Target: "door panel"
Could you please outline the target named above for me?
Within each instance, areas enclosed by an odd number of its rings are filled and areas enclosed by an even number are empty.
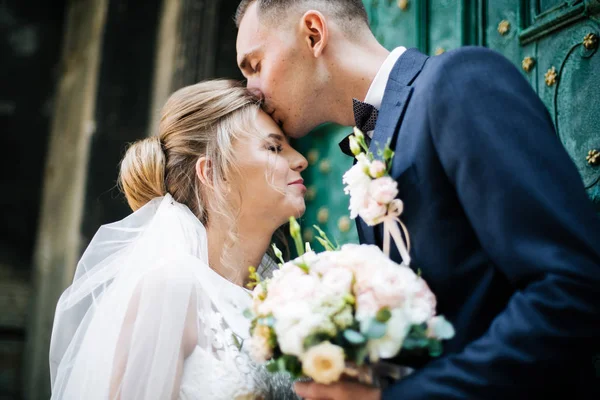
[[[364,2],[369,18],[371,28],[379,42],[385,47],[390,50],[399,46],[404,46],[408,48],[419,46],[418,31],[418,18],[419,12],[418,5],[418,1],[412,0],[365,0]]]
[[[558,136],[577,167],[590,197],[600,212],[600,197],[597,188],[600,177],[600,156],[596,162],[591,151],[600,151],[600,117],[597,112],[600,101],[600,92],[598,82],[600,82],[600,55],[595,47],[589,50],[584,46],[584,38],[590,34],[598,34],[600,26],[591,20],[585,20],[539,40],[540,71],[538,73],[539,91],[553,118]]]
[[[482,4],[485,10],[485,38],[482,44],[501,53],[517,66],[530,80],[535,63],[535,48],[529,45],[526,50],[519,45],[518,36],[522,18],[520,4],[520,0],[485,0]],[[527,71],[523,71],[523,59],[530,56],[532,64],[527,64]]]
[[[462,0],[429,0],[427,10],[427,19],[428,41],[427,52],[432,55],[437,54],[460,47],[462,43],[463,23],[462,4]]]

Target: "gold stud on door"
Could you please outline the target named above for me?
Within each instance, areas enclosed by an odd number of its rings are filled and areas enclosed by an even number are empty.
[[[532,57],[525,57],[522,62],[522,67],[525,72],[531,72],[535,65],[535,59]]]
[[[550,87],[556,84],[557,78],[557,74],[556,69],[554,66],[548,70],[545,75],[545,82],[548,87]]]
[[[589,33],[584,37],[583,41],[583,45],[586,50],[595,50],[598,46],[598,36],[593,33]]]
[[[586,159],[587,163],[591,166],[596,166],[600,165],[600,151],[599,151],[595,149],[589,151],[587,156]]]
[[[409,1],[407,0],[398,0],[397,3],[398,9],[399,7],[402,11],[406,11],[408,9],[409,5]]]
[[[507,34],[509,31],[511,26],[509,21],[505,20],[502,20],[499,24],[498,26],[498,30],[499,34],[503,36]]]

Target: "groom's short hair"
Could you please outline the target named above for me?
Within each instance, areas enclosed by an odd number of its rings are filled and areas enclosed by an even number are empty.
[[[242,0],[238,7],[235,17],[235,21],[238,28],[249,6],[256,2],[260,19],[267,16],[270,21],[281,21],[292,7],[301,7],[307,9],[315,9],[319,11],[326,12],[338,21],[344,30],[351,32],[356,29],[356,20],[369,26],[367,13],[362,0]]]

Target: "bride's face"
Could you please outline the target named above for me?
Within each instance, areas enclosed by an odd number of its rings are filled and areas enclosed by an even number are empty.
[[[242,221],[249,221],[260,224],[266,223],[277,227],[287,222],[290,216],[299,217],[305,212],[304,196],[307,191],[300,173],[307,168],[307,161],[303,156],[290,146],[286,137],[276,123],[264,111],[259,111],[257,117],[258,135],[245,135],[234,143],[234,148],[240,172],[233,183],[241,197],[240,214]]]

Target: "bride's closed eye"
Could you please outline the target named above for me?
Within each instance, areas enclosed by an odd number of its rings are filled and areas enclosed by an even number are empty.
[[[269,150],[269,151],[278,153],[282,151],[283,149],[284,148],[280,145],[271,144],[267,144],[266,148]]]
[[[283,150],[282,142],[286,140],[285,139],[281,134],[274,133],[272,133],[268,135],[265,147],[268,151],[277,152],[282,152]]]

